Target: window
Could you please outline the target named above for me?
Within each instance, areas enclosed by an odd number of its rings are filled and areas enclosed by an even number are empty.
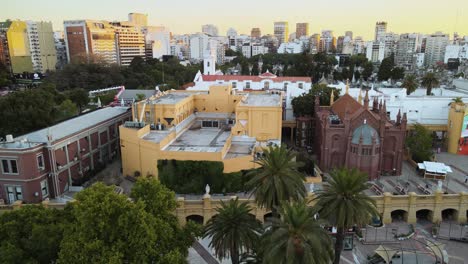
[[[21,200],[23,199],[22,192],[22,187],[20,186],[7,186],[7,194],[9,202],[12,203],[16,201],[17,200]]]
[[[264,85],[264,89],[269,89],[269,82],[265,82]]]
[[[303,89],[303,83],[299,83],[298,86],[299,88]]]
[[[246,89],[250,89],[250,82],[246,82]]]
[[[288,83],[284,83],[284,89],[286,90],[288,86]]]
[[[37,157],[38,170],[39,169],[41,171],[45,169],[44,163],[44,159],[42,154],[39,154]]]
[[[12,159],[2,159],[2,172],[5,174],[18,174],[17,161]]]
[[[41,189],[42,197],[44,197],[48,196],[48,185],[47,180],[43,180],[45,181],[41,181],[40,186],[41,184]]]
[[[232,88],[236,88],[237,87],[237,83],[236,82],[232,82]]]

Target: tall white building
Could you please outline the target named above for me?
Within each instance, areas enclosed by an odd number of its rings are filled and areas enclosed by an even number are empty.
[[[449,59],[468,59],[468,44],[464,44],[466,45],[447,45],[446,48],[444,58],[444,63],[447,63]]]
[[[165,55],[171,55],[170,34],[169,30],[167,28],[160,26],[162,27],[148,27],[146,33],[145,40],[147,48],[151,49],[152,58],[161,59]]]
[[[305,45],[300,41],[298,40],[293,41],[295,42],[290,42],[282,43],[279,47],[277,51],[277,53],[282,54],[297,54],[303,52],[304,50]]]
[[[383,39],[387,31],[387,22],[383,22],[383,21],[381,22],[376,22],[375,29],[375,36],[374,41],[382,41],[385,39]]]
[[[226,35],[228,40],[228,46],[231,47],[235,46],[238,44],[236,43],[237,35],[238,35],[236,30],[233,28],[229,28],[227,31]]]
[[[370,61],[374,63],[377,62],[381,62],[385,57],[385,43],[383,42],[377,42],[369,41],[368,43],[367,41],[366,52],[366,58]]]
[[[203,33],[196,33],[198,34],[193,34],[190,38],[190,59],[194,61],[200,61],[204,59],[205,53],[208,48],[209,39],[208,35],[207,35]]]
[[[332,30],[322,30],[322,33],[320,38],[320,42],[319,51],[322,52],[329,52],[334,49],[336,48],[336,39]]]
[[[449,35],[441,32],[436,32],[436,33],[428,35],[426,39],[425,54],[425,65],[428,66],[434,65],[436,62],[443,61],[446,47],[449,43]]]
[[[278,41],[278,45],[281,45],[281,43],[287,42],[289,37],[289,29],[288,22],[284,21],[279,21],[281,22],[274,22],[274,35],[277,39]]]
[[[113,22],[112,24],[114,28],[117,40],[118,46],[118,53],[120,65],[128,66],[135,57],[145,58],[145,37],[139,28],[135,27],[133,23],[129,22]]]
[[[395,64],[409,69],[413,68],[414,56],[417,52],[419,40],[419,34],[407,34],[409,33],[400,35],[399,42],[398,40],[395,56]]]
[[[215,25],[211,24],[205,24],[207,25],[202,25],[202,33],[204,33],[210,36],[219,36],[219,32],[217,27]]]
[[[246,58],[250,58],[257,55],[268,53],[268,48],[262,45],[263,44],[248,43],[244,43],[242,46],[241,50],[244,57],[245,56]]]

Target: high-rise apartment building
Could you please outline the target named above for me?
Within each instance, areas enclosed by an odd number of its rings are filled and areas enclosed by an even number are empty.
[[[70,21],[64,21],[64,31],[65,41],[67,48],[67,56],[68,62],[81,61],[92,61],[96,59],[101,60],[107,63],[119,63],[118,44],[118,39],[114,28],[108,21],[88,20],[72,20]]]
[[[383,41],[382,36],[383,38],[387,31],[387,22],[376,22],[375,29],[375,37],[374,41]]]
[[[146,58],[154,58],[161,59],[165,55],[172,55],[171,48],[171,42],[170,33],[168,29],[162,26],[158,27],[150,26],[151,27],[146,27],[145,32],[145,42],[147,52],[146,53]]]
[[[10,63],[6,65],[11,69],[12,74],[13,73],[33,72],[32,55],[31,57],[30,46],[27,30],[27,23],[24,21],[15,20],[17,21],[7,21],[1,24],[2,29],[5,33],[6,37],[6,47],[8,47],[8,52],[3,53],[9,57],[5,60]]]
[[[414,56],[417,52],[418,40],[419,34],[410,34],[401,34],[398,41],[395,54],[395,64],[399,66],[405,67],[407,69],[412,69],[414,65]]]
[[[296,23],[296,38],[298,39],[303,36],[309,36],[309,23]]]
[[[428,35],[426,39],[425,52],[425,65],[428,66],[434,65],[436,62],[443,61],[446,47],[449,43],[449,35],[441,32],[436,32],[436,33]]]
[[[49,70],[55,70],[57,62],[57,56],[55,48],[54,34],[51,22],[43,22],[27,21],[27,33],[28,37],[31,56],[33,67],[33,71],[43,73]]]
[[[0,63],[4,65],[11,71],[11,64],[9,51],[7,35],[8,29],[11,25],[11,21],[6,21],[4,22],[0,22]]]
[[[64,33],[61,31],[55,31],[54,34],[55,48],[57,56],[57,60],[56,69],[63,69],[63,68],[67,63],[67,51],[65,42],[64,37]]]
[[[274,34],[278,41],[278,46],[282,44],[283,43],[288,41],[289,33],[289,29],[288,22],[284,21],[280,21],[282,22],[274,22]]]
[[[135,13],[129,13],[128,16],[128,21],[135,25],[135,26],[142,27],[146,27],[148,24],[148,16],[147,14]]]
[[[259,39],[261,36],[261,32],[260,28],[252,28],[251,31],[251,38],[255,39]]]
[[[336,47],[337,41],[335,36],[334,38],[334,34],[332,30],[322,30],[322,34],[320,38],[320,42],[319,51],[322,52],[331,52],[336,49]]]
[[[145,37],[143,33],[136,27],[132,23],[128,22],[113,22],[112,25],[114,29],[116,35],[118,55],[118,61],[120,65],[128,66],[135,57],[145,57]],[[167,55],[170,51],[169,45],[167,46]]]
[[[380,41],[370,41],[367,43],[366,52],[366,57],[369,61],[374,63],[378,62],[382,62],[382,61],[385,57],[385,43]]]
[[[215,25],[211,24],[205,24],[207,25],[202,25],[202,33],[204,33],[210,36],[219,36],[219,32],[217,27]]]
[[[351,31],[346,31],[345,33],[345,37],[348,37],[351,41],[353,38],[353,32]]]
[[[310,46],[310,52],[313,54],[315,54],[319,52],[320,50],[320,34],[313,34],[310,38],[310,42],[309,40]]]

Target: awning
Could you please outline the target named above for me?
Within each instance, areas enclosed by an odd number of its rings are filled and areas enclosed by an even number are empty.
[[[443,163],[435,162],[431,162],[425,161],[422,163],[418,163],[418,168],[421,169],[425,170],[426,172],[433,173],[443,174],[450,173],[452,172],[451,168]]]
[[[382,257],[386,263],[390,263],[390,262],[395,254],[399,251],[394,249],[393,249],[380,245],[375,251],[375,253]]]

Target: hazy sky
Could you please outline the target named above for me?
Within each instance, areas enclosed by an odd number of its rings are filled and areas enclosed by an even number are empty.
[[[468,0],[308,0],[237,0],[225,1],[203,0],[0,0],[0,20],[11,19],[23,19],[53,21],[54,30],[63,30],[63,20],[82,19],[127,20],[127,14],[131,12],[139,12],[148,14],[150,25],[166,25],[174,34],[200,32],[202,24],[214,24],[218,26],[220,34],[224,35],[229,27],[233,27],[240,33],[250,34],[251,27],[261,27],[262,34],[273,33],[273,21],[289,21],[290,32],[295,32],[295,22],[309,22],[311,33],[319,32],[323,29],[329,29],[334,30],[336,36],[343,35],[345,30],[352,30],[355,36],[361,35],[368,39],[373,38],[375,21],[388,21],[388,30],[398,33],[409,33],[413,32],[432,33],[436,31],[442,31],[452,35],[454,31],[462,35],[468,35]]]

